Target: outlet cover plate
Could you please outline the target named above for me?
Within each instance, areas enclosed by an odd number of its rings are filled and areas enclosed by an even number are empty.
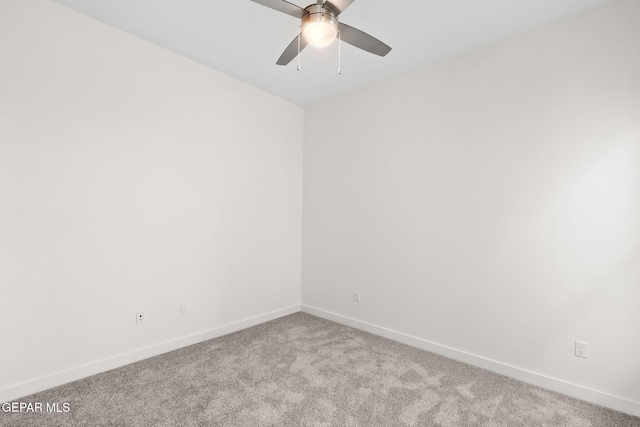
[[[585,358],[587,358],[588,354],[588,344],[584,342],[579,341],[575,341],[575,356]]]

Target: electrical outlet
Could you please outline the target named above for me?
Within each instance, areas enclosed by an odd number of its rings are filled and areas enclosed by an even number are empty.
[[[137,312],[136,315],[136,324],[140,324],[144,323],[145,315],[144,317],[144,312]]]
[[[183,304],[185,303],[181,304],[180,305],[180,315],[186,315],[187,313],[187,304]]]
[[[359,303],[361,301],[361,297],[360,292],[355,292],[354,295],[354,301]]]
[[[583,342],[577,341],[575,343],[575,356],[585,358],[587,358],[588,350],[588,344]]]

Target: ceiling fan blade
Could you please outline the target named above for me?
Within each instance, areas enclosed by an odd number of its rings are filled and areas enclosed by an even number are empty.
[[[302,8],[294,4],[288,2],[284,0],[251,0],[257,3],[262,5],[295,17],[301,19],[309,13],[309,12]]]
[[[290,63],[298,54],[298,39],[302,36],[298,35],[289,45],[284,51],[278,60],[276,64],[279,65],[286,65]],[[304,38],[300,38],[300,48],[299,46],[300,53],[308,44]]]
[[[391,47],[370,35],[343,23],[339,23],[340,36],[342,41],[369,52],[383,57],[391,51]]]
[[[337,16],[344,11],[347,7],[351,5],[355,0],[327,0],[324,6],[328,8]]]

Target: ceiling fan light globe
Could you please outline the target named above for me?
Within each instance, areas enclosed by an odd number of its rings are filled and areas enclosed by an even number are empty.
[[[325,22],[310,22],[303,28],[303,35],[308,43],[317,46],[325,46],[331,43],[337,37],[337,29],[335,26]]]
[[[329,11],[320,5],[313,5],[307,9],[310,13],[303,18],[302,23],[302,35],[309,44],[316,46],[325,46],[331,43],[337,37],[338,31],[338,19]]]

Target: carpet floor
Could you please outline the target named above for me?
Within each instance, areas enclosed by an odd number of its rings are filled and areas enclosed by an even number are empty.
[[[306,314],[297,313],[264,324],[145,360],[16,400],[22,402],[58,404],[60,412],[0,413],[0,426],[354,426],[617,426],[640,426],[640,419],[539,388],[493,373]]]

